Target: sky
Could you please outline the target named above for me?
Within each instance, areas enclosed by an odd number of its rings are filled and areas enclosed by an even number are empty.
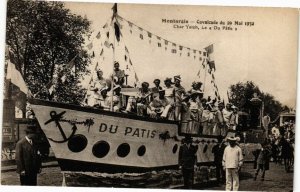
[[[201,50],[210,44],[214,44],[214,58],[216,65],[215,78],[221,97],[227,100],[227,91],[229,86],[238,82],[252,81],[259,86],[262,91],[272,94],[281,102],[291,107],[296,107],[297,54],[298,16],[297,9],[279,8],[249,8],[197,6],[168,5],[118,4],[118,15],[150,32],[170,41],[194,49]],[[153,37],[151,44],[146,37],[146,32],[142,31],[145,37],[142,41],[139,36],[140,31],[133,29],[133,34],[129,32],[130,28],[127,22],[121,24],[122,40],[118,47],[127,47],[135,70],[140,80],[152,83],[154,78],[164,79],[176,75],[181,75],[183,85],[188,89],[194,80],[204,80],[204,76],[197,79],[197,73],[202,64],[190,57],[170,53],[170,49],[158,48]],[[76,3],[66,2],[66,6],[74,13],[87,17],[92,23],[91,27],[95,34],[102,30],[104,25],[112,15],[112,3]],[[243,22],[243,25],[232,25],[238,30],[210,30],[200,29],[174,28],[173,24],[163,23],[161,19],[181,19],[188,20],[191,26],[195,24],[200,28],[210,25],[199,25],[196,21],[222,21]],[[244,22],[253,22],[255,26],[246,26]],[[124,53],[115,56],[121,60]],[[110,71],[112,68],[104,67],[103,71]],[[206,79],[206,87],[209,88],[208,75]],[[220,25],[211,25],[221,27]]]

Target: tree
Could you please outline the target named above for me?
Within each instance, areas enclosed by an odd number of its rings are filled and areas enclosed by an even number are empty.
[[[236,84],[230,86],[229,89],[229,100],[242,111],[249,113],[252,117],[253,121],[257,121],[258,118],[259,118],[261,106],[262,102],[258,105],[252,105],[254,104],[250,101],[254,96],[255,92],[264,104],[264,112],[269,114],[271,118],[271,120],[275,120],[279,114],[281,112],[289,108],[287,106],[283,106],[280,102],[275,99],[274,96],[268,93],[262,92],[257,85],[255,85],[252,81],[248,81],[245,83],[239,82]],[[257,122],[256,123],[252,122],[253,124],[257,124]]]
[[[70,73],[66,74],[66,81],[57,84],[54,92],[56,101],[74,103],[78,104],[83,96],[81,89],[78,85],[79,77],[85,74],[86,68],[90,61],[87,53],[82,47],[84,41],[84,37],[90,33],[90,22],[86,19],[71,13],[70,10],[65,8],[63,3],[59,2],[30,1],[24,0],[8,0],[7,5],[7,12],[6,43],[10,48],[14,56],[14,62],[17,68],[21,73],[31,92],[39,98],[43,99],[47,98],[46,90],[45,86],[50,84],[54,77],[58,67],[69,62],[75,57],[74,61],[76,72],[74,75]]]

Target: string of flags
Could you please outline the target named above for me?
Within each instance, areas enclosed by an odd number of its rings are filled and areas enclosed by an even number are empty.
[[[149,40],[149,44],[156,40],[157,47],[161,48],[164,47],[165,51],[171,50],[169,51],[174,54],[175,54],[179,53],[180,57],[184,51],[186,52],[186,56],[188,57],[192,57],[196,60],[197,59],[199,59],[199,61],[202,61],[206,56],[207,55],[205,50],[199,50],[184,46],[171,41],[154,34],[151,32],[142,28],[120,16],[121,15],[116,15],[116,20],[119,27],[120,28],[121,28],[127,23],[130,32],[132,35],[134,30],[138,31],[138,35],[140,39],[141,40],[145,40],[145,33]]]

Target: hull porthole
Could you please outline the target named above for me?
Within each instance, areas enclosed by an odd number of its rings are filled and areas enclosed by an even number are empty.
[[[110,149],[110,145],[105,141],[99,141],[93,146],[92,151],[93,155],[98,158],[102,158],[106,156],[108,153]]]
[[[128,155],[130,151],[130,147],[129,144],[125,143],[124,143],[120,145],[119,145],[117,149],[117,154],[118,156],[123,158],[127,156]]]
[[[144,155],[146,151],[146,147],[143,145],[139,147],[137,152],[138,154],[138,156],[143,156]]]
[[[68,142],[68,146],[69,150],[75,153],[83,151],[86,147],[88,142],[86,137],[84,135],[78,134],[70,138]]]

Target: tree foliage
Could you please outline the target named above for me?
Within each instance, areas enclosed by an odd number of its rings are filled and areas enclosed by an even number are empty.
[[[90,63],[87,53],[83,50],[82,46],[84,42],[84,36],[89,34],[89,30],[90,22],[80,16],[71,13],[70,10],[65,8],[63,3],[59,2],[30,1],[24,0],[8,0],[7,5],[7,16],[6,39],[6,43],[10,48],[13,53],[15,66],[21,73],[31,92],[39,98],[46,99],[47,95],[46,85],[50,83],[55,77],[56,68],[71,61],[75,57],[74,61],[76,72],[75,74],[67,73],[67,80],[56,85],[54,92],[55,100],[62,102],[77,103],[82,99],[83,95],[78,83],[79,78],[86,72],[86,66]]]
[[[260,90],[258,86],[256,85],[251,81],[244,82],[246,83],[239,82],[236,84],[230,86],[229,89],[229,100],[242,111],[249,113],[258,118],[259,118],[259,111],[261,108],[262,102],[258,105],[253,105],[253,104],[250,100],[254,97],[254,93],[256,93],[259,99],[261,99],[264,105],[264,112],[269,114],[271,118],[271,120],[275,120],[279,114],[281,112],[285,111],[289,109],[288,107],[282,104],[277,100],[275,99],[273,95],[264,92]]]

